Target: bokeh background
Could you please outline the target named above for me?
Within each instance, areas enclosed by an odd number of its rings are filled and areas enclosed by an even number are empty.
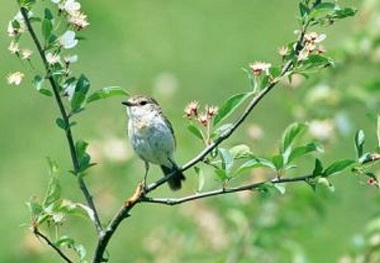
[[[158,100],[175,128],[178,143],[177,160],[182,165],[203,148],[186,129],[187,121],[182,118],[184,106],[191,100],[199,100],[202,104],[221,105],[227,97],[250,88],[242,68],[257,60],[280,63],[277,47],[294,40],[294,31],[297,27],[298,1],[223,0],[161,1],[131,0],[81,1],[82,9],[89,15],[90,27],[79,34],[85,38],[75,50],[80,57],[74,68],[76,73],[84,72],[91,81],[92,89],[118,84],[130,92],[150,94]],[[368,223],[379,211],[378,190],[348,171],[333,179],[335,193],[322,192],[313,193],[308,186],[300,184],[288,187],[286,194],[263,197],[256,193],[218,197],[174,207],[144,204],[133,210],[132,217],[125,221],[111,242],[108,250],[112,262],[337,262],[353,251]],[[37,93],[30,84],[34,72],[29,67],[24,83],[19,86],[8,86],[5,79],[9,72],[23,69],[23,65],[8,53],[9,38],[6,33],[7,22],[17,13],[16,1],[0,0],[0,121],[0,208],[2,212],[0,228],[0,262],[60,262],[59,258],[42,241],[38,241],[29,231],[29,215],[25,202],[34,196],[43,197],[49,178],[46,157],[51,157],[60,164],[63,196],[76,202],[84,202],[74,177],[67,172],[70,168],[70,161],[63,134],[54,124],[58,111],[52,100]],[[130,194],[143,174],[144,164],[134,156],[125,137],[126,119],[120,98],[112,98],[89,106],[77,120],[79,124],[74,129],[75,136],[89,141],[92,157],[97,164],[86,179],[106,223]],[[321,118],[317,106],[312,107],[307,91],[323,82],[323,78],[332,78],[327,72],[291,87],[284,84],[266,98],[234,136],[224,146],[247,143],[257,155],[264,156],[274,152],[282,132],[288,124],[297,119]],[[334,131],[325,142],[326,153],[320,158],[327,163],[338,158],[354,158],[353,137],[356,130],[362,127],[368,135],[367,146],[373,149],[376,145],[375,124],[372,111],[359,100],[351,103],[336,103],[330,107],[343,115],[344,132]],[[365,24],[371,13],[362,13],[328,28],[318,28],[317,32],[325,32],[328,36],[325,46],[336,58],[344,59],[347,48],[357,52],[353,39],[366,34]],[[350,67],[335,77],[334,82],[339,90],[355,87],[359,92],[364,80],[374,79],[379,73],[379,64],[362,61],[360,57],[350,61]],[[95,243],[95,231],[88,221],[78,218],[69,218],[59,231],[74,237],[88,248],[90,256]],[[164,187],[156,192],[157,196],[180,196],[193,193],[198,183],[194,171],[188,171],[186,187],[179,193],[171,193]],[[341,5],[361,7],[372,1],[342,0]],[[206,176],[206,189],[216,185],[211,170]],[[313,165],[313,158],[305,159],[301,166],[300,173]],[[149,177],[152,181],[160,176],[160,170],[153,168]],[[363,43],[365,51],[374,48]]]

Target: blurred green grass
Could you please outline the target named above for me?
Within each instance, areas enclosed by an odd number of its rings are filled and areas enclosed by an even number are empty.
[[[194,156],[202,147],[191,141],[191,135],[186,132],[186,123],[182,119],[182,110],[188,101],[196,99],[203,103],[220,105],[228,96],[248,88],[248,83],[241,67],[246,67],[249,62],[260,60],[279,62],[276,53],[277,47],[292,40],[293,32],[296,27],[297,1],[259,1],[247,0],[203,1],[199,0],[187,1],[123,1],[117,0],[97,1],[82,1],[83,8],[89,16],[91,26],[80,34],[87,38],[78,47],[79,62],[75,67],[76,73],[83,72],[90,78],[93,89],[111,85],[119,85],[134,93],[152,93],[159,101],[175,127],[178,143],[177,158],[180,164]],[[33,195],[43,196],[48,179],[45,157],[49,156],[61,163],[64,194],[74,200],[83,201],[74,179],[66,172],[70,167],[67,149],[63,135],[53,124],[58,113],[52,101],[37,94],[29,84],[30,77],[19,87],[7,86],[4,79],[0,88],[1,121],[0,152],[1,156],[0,175],[0,207],[3,212],[0,241],[4,252],[0,254],[0,262],[59,262],[58,258],[47,248],[31,237],[23,223],[28,223],[28,212],[24,204]],[[310,231],[300,231],[295,238],[303,245],[312,262],[333,262],[346,252],[350,238],[356,233],[361,231],[365,223],[377,208],[373,198],[374,192],[358,184],[354,176],[342,175],[335,180],[337,191],[334,199],[326,202],[326,213],[317,224],[312,224]],[[109,252],[113,262],[144,262],[144,241],[158,223],[179,228],[181,223],[174,220],[181,209],[186,209],[186,204],[182,207],[169,208],[146,205],[134,210],[132,218],[125,222],[110,244]],[[102,218],[110,218],[112,214],[132,191],[143,170],[143,165],[137,158],[125,162],[101,163],[87,179],[89,185],[104,212]],[[74,131],[76,138],[83,138],[89,142],[107,140],[111,138],[125,139],[125,115],[119,99],[111,99],[90,107],[79,119],[79,124]],[[289,91],[280,88],[259,106],[250,119],[264,128],[265,138],[254,146],[255,151],[269,152],[292,117],[285,98],[290,97]],[[0,38],[0,76],[5,77],[8,72],[20,69],[20,64],[6,52],[9,41],[5,33]],[[356,20],[348,19],[328,30],[327,48],[341,45]],[[0,0],[0,29],[5,32],[8,20],[16,13],[16,3]],[[82,242],[93,248],[94,229],[80,222],[67,231],[74,234],[81,233]],[[333,147],[331,156],[347,156],[347,151],[352,151],[351,144],[343,142]],[[243,142],[247,137],[244,126],[238,135],[233,136],[228,144]],[[173,86],[173,91],[163,92],[156,88],[161,83]],[[186,191],[190,192],[197,179],[189,175]],[[342,5],[359,5],[361,1],[341,1]],[[373,129],[368,121],[360,121],[364,128]],[[157,178],[158,170],[150,175]],[[194,262],[190,257],[185,262]],[[159,193],[167,193],[165,189]]]

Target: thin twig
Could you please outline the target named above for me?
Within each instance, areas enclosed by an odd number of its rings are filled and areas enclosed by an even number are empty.
[[[45,242],[57,252],[60,256],[62,258],[68,263],[74,263],[74,261],[73,261],[64,254],[62,250],[53,243],[49,238],[39,231],[37,227],[34,227],[33,233],[38,237],[42,238]]]
[[[236,187],[230,188],[223,188],[215,190],[199,193],[181,198],[152,198],[143,196],[141,199],[141,202],[163,204],[172,206],[180,204],[187,202],[205,198],[219,195],[239,192],[246,191],[250,191],[258,189],[262,186],[268,183],[276,184],[285,183],[296,182],[307,181],[314,178],[319,175],[305,175],[307,176],[302,176],[290,178],[278,178],[261,182],[248,184],[243,186]]]
[[[47,74],[47,78],[51,85],[55,99],[58,105],[59,110],[65,126],[65,133],[67,141],[69,146],[70,154],[75,174],[77,175],[78,183],[80,188],[83,193],[88,205],[93,212],[94,218],[94,225],[99,235],[103,230],[99,216],[91,195],[82,177],[78,176],[80,168],[77,157],[76,150],[72,133],[69,123],[70,121],[59,92],[59,87],[56,81],[52,75],[50,67],[45,55],[44,50],[32,26],[28,16],[28,10],[24,7],[20,7],[20,11],[23,17],[28,30],[36,47],[44,65]]]
[[[213,143],[208,146],[201,152],[195,157],[180,168],[181,171],[183,172],[194,166],[197,163],[202,160],[220,144],[225,140],[231,136],[238,127],[242,124],[252,111],[263,98],[277,85],[279,80],[287,74],[288,74],[291,69],[293,65],[294,61],[292,60],[287,61],[283,67],[279,76],[259,92],[251,101],[247,106],[242,114],[238,118],[231,126],[231,127],[218,137]],[[299,34],[294,53],[298,55],[303,46],[303,42],[305,33],[307,29],[308,23],[302,27],[302,29]],[[171,178],[172,174],[169,174],[148,186],[146,193],[148,193],[152,191],[161,185],[165,183]]]
[[[227,131],[222,134],[210,145],[195,157],[180,168],[181,172],[188,170],[196,164],[201,161],[221,143],[234,133],[234,132],[244,121],[261,100],[264,98],[267,93],[271,91],[281,78],[288,74],[292,67],[294,62],[293,60],[289,60],[285,64],[282,69],[280,76],[269,84],[257,95],[253,98],[244,111]],[[158,200],[156,199],[151,199],[146,197],[146,195],[165,183],[175,174],[173,173],[161,178],[147,187],[144,193],[141,193],[138,199],[128,205],[123,206],[116,214],[114,218],[110,222],[104,233],[104,235],[99,239],[94,258],[92,263],[98,263],[106,261],[103,257],[104,253],[109,241],[122,221],[129,216],[130,210],[139,202],[147,202],[150,200]],[[175,202],[181,203],[192,200],[223,194],[246,190],[251,190],[252,184],[238,188],[220,189],[201,194],[186,197],[176,200]],[[295,54],[298,55],[303,45],[304,35],[307,29],[307,25],[304,25],[299,35],[295,50]],[[295,179],[279,179],[285,182],[291,181]],[[167,202],[168,199],[162,199],[163,203]],[[259,185],[254,186],[258,187]]]

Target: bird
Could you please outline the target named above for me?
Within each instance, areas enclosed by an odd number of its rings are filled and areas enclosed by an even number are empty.
[[[165,177],[166,176],[171,175],[168,184],[171,190],[175,191],[181,189],[185,177],[175,161],[173,156],[176,148],[176,140],[172,126],[169,120],[165,117],[160,106],[156,100],[149,96],[143,95],[133,95],[121,103],[126,106],[126,110],[128,118],[127,132],[129,140],[136,154],[145,162],[145,167],[144,186],[145,184],[150,165],[151,164],[159,165]]]

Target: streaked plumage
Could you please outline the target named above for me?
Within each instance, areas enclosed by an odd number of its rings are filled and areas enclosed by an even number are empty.
[[[149,162],[160,166],[165,175],[175,172],[174,176],[167,182],[172,190],[177,190],[181,188],[181,182],[186,179],[174,161],[173,155],[175,150],[176,144],[174,133],[172,126],[165,116],[164,116],[160,107],[156,101],[151,97],[140,95],[136,95],[131,97],[126,101],[122,103],[127,106],[127,112],[129,117],[128,126],[128,136],[133,148],[137,154],[145,162],[147,174],[149,167]]]

